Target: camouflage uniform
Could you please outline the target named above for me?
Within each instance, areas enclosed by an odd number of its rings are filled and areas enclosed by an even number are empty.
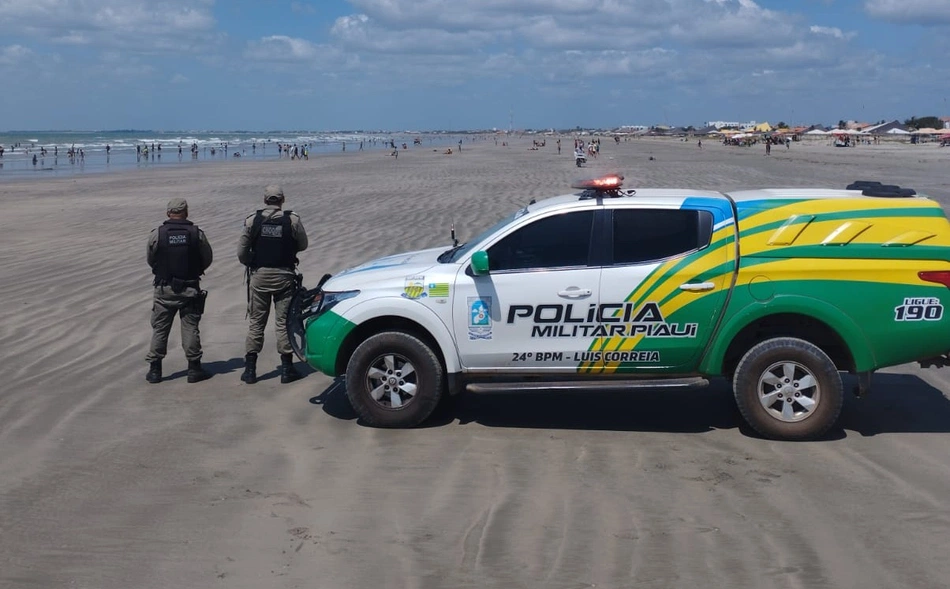
[[[275,331],[277,348],[289,377],[282,376],[283,383],[300,377],[292,368],[293,349],[288,335],[286,322],[287,312],[295,291],[296,269],[287,264],[277,267],[255,264],[255,252],[265,237],[259,235],[255,241],[254,230],[255,213],[246,218],[238,246],[238,260],[249,268],[249,295],[248,312],[250,323],[245,345],[246,372],[241,378],[246,382],[256,382],[256,357],[263,347],[265,329],[273,303],[275,314]],[[289,224],[294,254],[308,248],[308,236],[297,213],[289,212]],[[268,204],[260,211],[264,222],[278,223],[286,215],[279,204]],[[282,203],[282,189],[270,185],[265,191],[266,204],[272,202],[278,192]]]
[[[150,347],[145,359],[152,365],[146,379],[150,382],[161,382],[161,361],[166,356],[168,338],[176,313],[179,317],[181,326],[181,343],[189,364],[189,382],[196,382],[207,377],[200,367],[202,353],[199,328],[200,316],[198,308],[200,292],[197,276],[203,273],[212,264],[213,252],[207,238],[201,229],[194,227],[197,237],[196,268],[190,269],[194,275],[192,280],[182,280],[183,284],[176,290],[168,279],[160,276],[167,261],[161,258],[169,255],[159,247],[160,227],[150,233],[147,243],[147,262],[156,274],[153,292],[153,304],[150,322],[153,330]],[[172,199],[167,206],[168,214],[187,212],[187,202],[183,199]],[[189,221],[171,219],[164,224],[182,228],[193,226]]]

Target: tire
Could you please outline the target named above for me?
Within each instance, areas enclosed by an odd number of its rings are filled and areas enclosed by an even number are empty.
[[[370,337],[357,347],[348,363],[346,373],[346,390],[349,401],[361,419],[369,426],[389,428],[410,428],[418,425],[431,415],[443,395],[445,387],[444,368],[432,349],[420,339],[403,332],[383,332]],[[408,365],[412,371],[407,374],[401,374]]]
[[[734,373],[733,384],[735,398],[740,412],[748,424],[761,435],[776,440],[806,440],[818,438],[823,435],[836,423],[841,411],[844,397],[841,377],[835,365],[821,349],[802,339],[784,337],[765,340],[752,347],[741,359]]]

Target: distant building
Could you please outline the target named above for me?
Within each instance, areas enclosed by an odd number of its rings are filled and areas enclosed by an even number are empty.
[[[876,135],[880,135],[891,134],[889,135],[908,133],[910,132],[910,128],[896,120],[893,121],[867,127],[863,129],[864,132]]]
[[[943,124],[943,128],[946,129],[950,129],[950,117],[941,117],[940,120]]]
[[[739,122],[721,121],[709,121],[704,123],[704,127],[714,127],[717,129],[728,127],[740,129],[754,127],[757,125],[757,121],[751,121],[743,123]]]

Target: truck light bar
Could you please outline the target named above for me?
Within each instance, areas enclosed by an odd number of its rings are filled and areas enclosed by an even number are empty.
[[[624,178],[623,174],[611,174],[595,178],[577,180],[571,186],[571,188],[600,191],[605,192],[618,190],[622,185]]]

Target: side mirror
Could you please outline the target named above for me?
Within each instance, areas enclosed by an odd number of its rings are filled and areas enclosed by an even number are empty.
[[[483,250],[480,250],[473,253],[471,260],[471,265],[474,275],[479,276],[489,274],[489,260],[487,252]]]

